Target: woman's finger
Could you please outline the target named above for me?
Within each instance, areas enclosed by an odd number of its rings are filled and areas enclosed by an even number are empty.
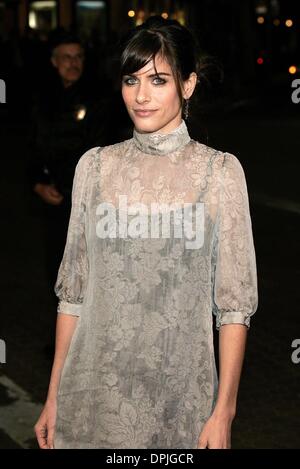
[[[52,426],[48,428],[48,436],[47,440],[48,448],[50,449],[54,449],[54,428],[56,427]]]
[[[207,447],[207,441],[203,440],[199,440],[197,449],[206,449]]]
[[[47,428],[45,424],[44,426],[38,427],[36,429],[36,435],[40,449],[46,449],[48,448],[47,437]]]

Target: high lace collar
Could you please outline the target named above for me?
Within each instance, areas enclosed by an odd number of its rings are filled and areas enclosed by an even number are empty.
[[[188,143],[191,139],[189,135],[188,130],[186,124],[183,119],[181,123],[177,128],[166,134],[153,132],[148,133],[144,133],[138,132],[134,127],[133,134],[133,139],[136,145],[142,152],[154,155],[164,155],[179,149]]]

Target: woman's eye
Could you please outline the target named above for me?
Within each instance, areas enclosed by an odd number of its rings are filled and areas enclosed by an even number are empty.
[[[157,85],[165,84],[166,82],[167,81],[159,77],[155,77],[153,80],[153,82]],[[132,85],[136,83],[136,80],[133,78],[125,78],[124,80],[123,78],[123,83],[127,84],[128,85]]]
[[[155,77],[157,78],[154,78],[154,81],[158,80],[158,83],[155,84],[162,84],[166,83],[166,80],[163,79],[159,77]]]
[[[136,81],[132,78],[128,78],[126,79],[125,80],[124,78],[123,83],[130,85],[135,84],[130,81],[134,81],[132,82]]]

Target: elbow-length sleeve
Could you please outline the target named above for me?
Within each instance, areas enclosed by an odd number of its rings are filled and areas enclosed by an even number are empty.
[[[242,324],[250,328],[250,318],[257,311],[258,300],[256,260],[246,180],[243,168],[237,157],[225,152],[220,181],[220,197],[218,215],[216,221],[212,261],[213,303],[213,312],[216,317],[216,329],[219,330],[221,325],[235,323]]]
[[[54,288],[55,293],[59,300],[57,312],[78,316],[80,316],[86,288],[89,268],[86,239],[86,212],[88,185],[88,176],[92,161],[93,153],[90,149],[80,158],[76,166],[73,180],[72,193],[72,204],[65,247],[63,257],[59,268],[56,282]]]

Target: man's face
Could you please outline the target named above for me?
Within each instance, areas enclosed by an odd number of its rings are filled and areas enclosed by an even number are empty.
[[[75,44],[62,44],[55,48],[52,58],[52,63],[57,70],[59,75],[62,79],[65,86],[68,86],[77,81],[81,77],[83,70],[84,56],[84,52],[82,48],[79,44],[73,43]]]

